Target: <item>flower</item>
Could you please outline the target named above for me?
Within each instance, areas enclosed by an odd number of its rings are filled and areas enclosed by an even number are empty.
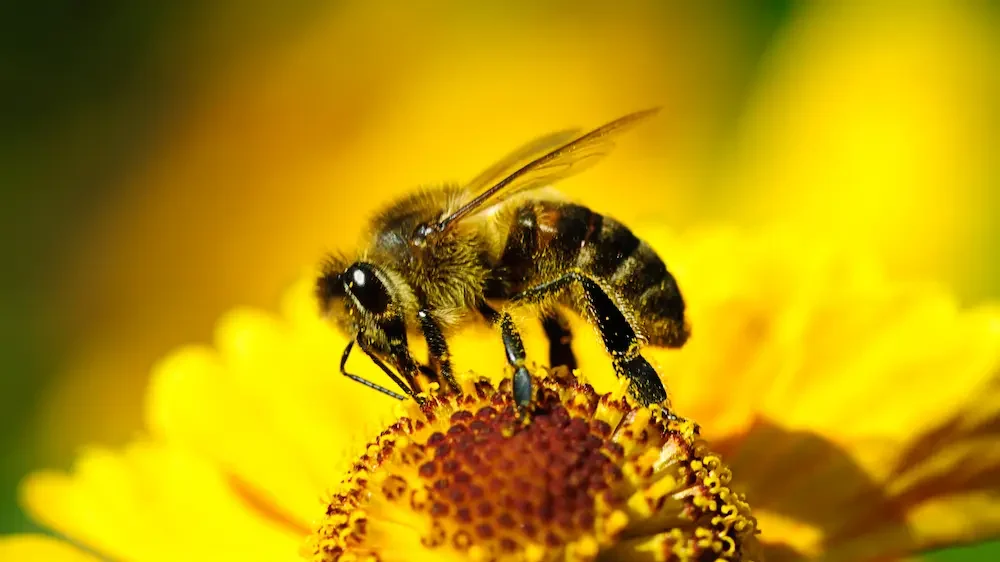
[[[410,404],[409,413],[383,432],[354,467],[343,489],[332,497],[319,531],[311,537],[309,550],[316,562],[370,558],[387,562],[413,560],[593,560],[600,556],[631,560],[646,551],[663,560],[752,560],[756,555],[756,524],[744,499],[729,488],[732,473],[696,439],[696,424],[663,419],[662,410],[637,407],[610,393],[601,395],[564,370],[536,373],[535,383],[541,387],[527,422],[517,415],[509,378],[496,389],[486,380],[468,382],[463,393],[430,395],[422,405]]]
[[[652,423],[672,445],[658,482],[677,483],[685,473],[727,497],[741,515],[743,494],[752,507],[765,560],[786,560],[820,557],[831,560],[886,559],[941,545],[974,540],[1000,532],[996,493],[1000,479],[1000,454],[994,446],[1000,426],[997,374],[1000,370],[1000,310],[986,306],[961,312],[949,297],[931,286],[886,281],[858,248],[845,253],[782,231],[756,235],[711,230],[678,238],[655,228],[640,232],[666,257],[688,300],[694,336],[682,350],[645,350],[668,382],[675,411],[700,423],[702,439],[728,464],[728,470],[682,426],[659,425],[654,415],[627,423]],[[147,434],[120,453],[97,448],[83,454],[71,475],[47,471],[29,477],[22,487],[25,508],[38,520],[86,549],[121,560],[294,560],[305,542],[320,550],[351,534],[331,499],[354,490],[375,490],[373,496],[418,483],[420,464],[402,457],[432,441],[469,416],[482,415],[482,407],[462,410],[443,397],[437,417],[418,430],[415,404],[401,406],[337,375],[341,338],[317,316],[306,280],[291,290],[280,317],[248,309],[232,313],[220,323],[215,347],[193,346],[176,352],[155,369],[149,391]],[[577,388],[556,372],[540,378],[550,394],[552,411],[598,400],[599,394],[620,392],[600,347],[581,324],[575,324],[575,349],[596,395]],[[454,363],[484,373],[503,373],[503,349],[493,334],[471,328],[453,337]],[[380,549],[404,548],[412,560],[433,547],[404,537],[421,522],[415,508],[367,505],[366,510],[399,517],[362,523],[371,532],[391,524],[401,528],[373,546]],[[0,541],[0,558],[53,560],[72,549],[29,536]],[[609,547],[616,523],[597,499],[592,512],[608,532],[568,537],[573,553]],[[616,462],[628,484],[615,501],[646,486],[635,469],[649,464]],[[522,321],[529,357],[540,357],[538,329]],[[600,436],[617,414],[595,412],[586,429]],[[562,414],[536,418],[539,432]],[[378,373],[352,364],[356,371],[374,379]],[[627,531],[644,538],[646,528]],[[707,541],[729,544],[716,534]]]

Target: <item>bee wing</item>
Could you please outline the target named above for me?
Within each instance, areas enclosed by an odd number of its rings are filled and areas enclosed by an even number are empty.
[[[495,185],[525,165],[580,136],[580,129],[569,129],[561,131],[550,133],[535,139],[518,148],[475,177],[464,186],[466,192],[479,194],[484,190]]]
[[[437,230],[442,231],[463,218],[496,204],[518,193],[551,185],[563,179],[579,173],[595,164],[613,149],[615,139],[636,124],[658,112],[659,107],[626,115],[574,139],[567,141],[576,131],[565,131],[549,134],[527,144],[481,174],[469,184],[469,192],[480,192],[475,197],[438,223]]]

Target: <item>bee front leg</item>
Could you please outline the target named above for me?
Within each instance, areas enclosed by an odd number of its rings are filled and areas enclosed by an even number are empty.
[[[402,401],[405,397],[365,378],[346,372],[346,364],[354,345],[355,341],[350,341],[344,349],[340,363],[340,370],[341,374],[350,379],[372,389]],[[380,361],[371,354],[366,352],[373,361],[378,366],[402,389],[408,394],[412,396],[412,391],[390,370]]]
[[[427,309],[422,309],[416,314],[427,344],[430,357],[431,368],[435,370],[439,376],[445,380],[452,389],[458,391],[460,387],[454,377],[452,369],[448,347],[439,324],[433,318]]]

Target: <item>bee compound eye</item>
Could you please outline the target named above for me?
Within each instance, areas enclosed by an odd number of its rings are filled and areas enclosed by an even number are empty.
[[[344,273],[343,280],[345,287],[353,296],[357,300],[358,304],[369,312],[376,314],[384,313],[388,308],[390,297],[385,286],[376,274],[373,267],[366,263],[355,263]]]

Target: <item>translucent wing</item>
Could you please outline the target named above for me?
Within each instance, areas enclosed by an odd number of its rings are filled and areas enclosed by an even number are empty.
[[[477,194],[506,178],[525,165],[580,136],[580,129],[569,129],[544,135],[529,142],[509,154],[468,182],[464,187],[467,192]]]
[[[656,108],[627,115],[572,140],[575,131],[564,131],[544,136],[522,147],[497,164],[485,171],[468,184],[470,192],[482,191],[452,214],[438,223],[436,230],[441,231],[465,217],[492,206],[518,193],[551,185],[567,177],[577,174],[595,164],[614,148],[614,140],[622,133],[641,121],[655,114],[660,109]]]

